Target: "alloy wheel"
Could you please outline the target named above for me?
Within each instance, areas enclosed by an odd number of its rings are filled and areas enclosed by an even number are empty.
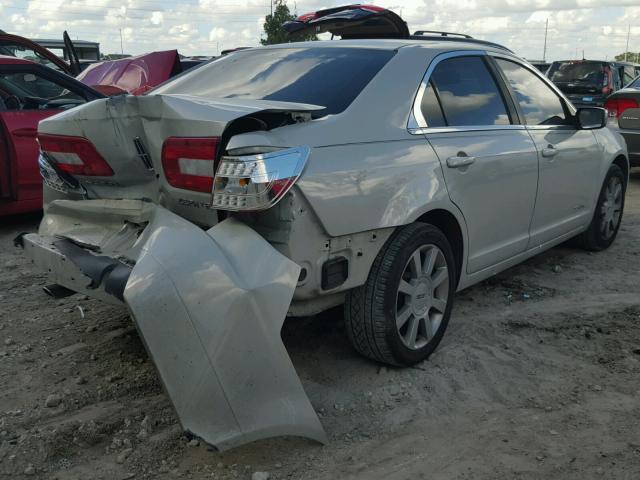
[[[422,348],[437,334],[446,310],[449,291],[449,272],[444,254],[436,245],[430,244],[421,246],[413,252],[405,266],[397,291],[395,316],[397,330],[404,345],[410,349],[415,350]]]
[[[600,230],[604,239],[607,240],[613,236],[619,224],[622,210],[623,188],[621,180],[616,176],[612,176],[607,184],[604,201],[601,206],[600,211],[601,218],[600,223]]]

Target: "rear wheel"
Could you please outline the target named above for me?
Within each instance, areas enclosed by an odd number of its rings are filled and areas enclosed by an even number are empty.
[[[599,251],[607,248],[612,244],[616,237],[620,226],[624,208],[625,193],[626,187],[626,178],[621,168],[615,164],[610,166],[609,170],[603,184],[591,223],[588,229],[578,237],[582,247],[591,251]]]
[[[368,358],[393,365],[410,365],[426,359],[437,347],[447,327],[451,311],[456,284],[456,273],[454,257],[448,241],[441,231],[432,225],[417,223],[401,228],[391,237],[374,262],[365,285],[348,293],[345,305],[345,320],[348,336],[355,349]]]

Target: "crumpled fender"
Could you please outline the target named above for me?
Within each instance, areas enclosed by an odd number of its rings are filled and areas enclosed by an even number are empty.
[[[326,435],[305,393],[281,339],[281,328],[298,279],[300,267],[279,253],[251,228],[231,217],[206,231],[161,207],[156,207],[148,228],[151,233],[132,271],[124,291],[125,300],[185,430],[222,450],[255,440],[278,435],[304,436],[325,443]]]

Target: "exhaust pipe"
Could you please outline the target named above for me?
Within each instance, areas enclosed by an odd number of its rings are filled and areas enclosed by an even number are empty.
[[[64,298],[72,295],[78,292],[76,292],[58,284],[49,284],[51,285],[44,286],[43,289],[46,294],[56,299]]]

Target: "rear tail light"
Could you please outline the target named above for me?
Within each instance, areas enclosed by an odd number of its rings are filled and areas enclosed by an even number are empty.
[[[222,157],[215,176],[213,201],[212,206],[217,209],[237,211],[250,210],[263,210],[271,207],[281,200],[294,184],[302,172],[310,153],[309,147],[304,146],[255,155],[230,157]]]
[[[97,151],[94,145],[87,139],[83,137],[44,134],[41,133],[37,135],[41,150],[49,160],[55,163],[57,168],[62,171],[72,175],[91,176],[113,176],[114,173],[111,167]]]
[[[169,137],[164,141],[161,155],[164,174],[169,184],[174,187],[189,190],[208,193],[212,193],[214,174],[214,164],[220,139],[216,137],[190,138],[181,137]]]
[[[619,118],[625,110],[632,108],[638,108],[639,106],[638,102],[634,99],[628,98],[616,98],[612,99],[608,99],[605,103],[604,107],[607,111],[610,118]]]

